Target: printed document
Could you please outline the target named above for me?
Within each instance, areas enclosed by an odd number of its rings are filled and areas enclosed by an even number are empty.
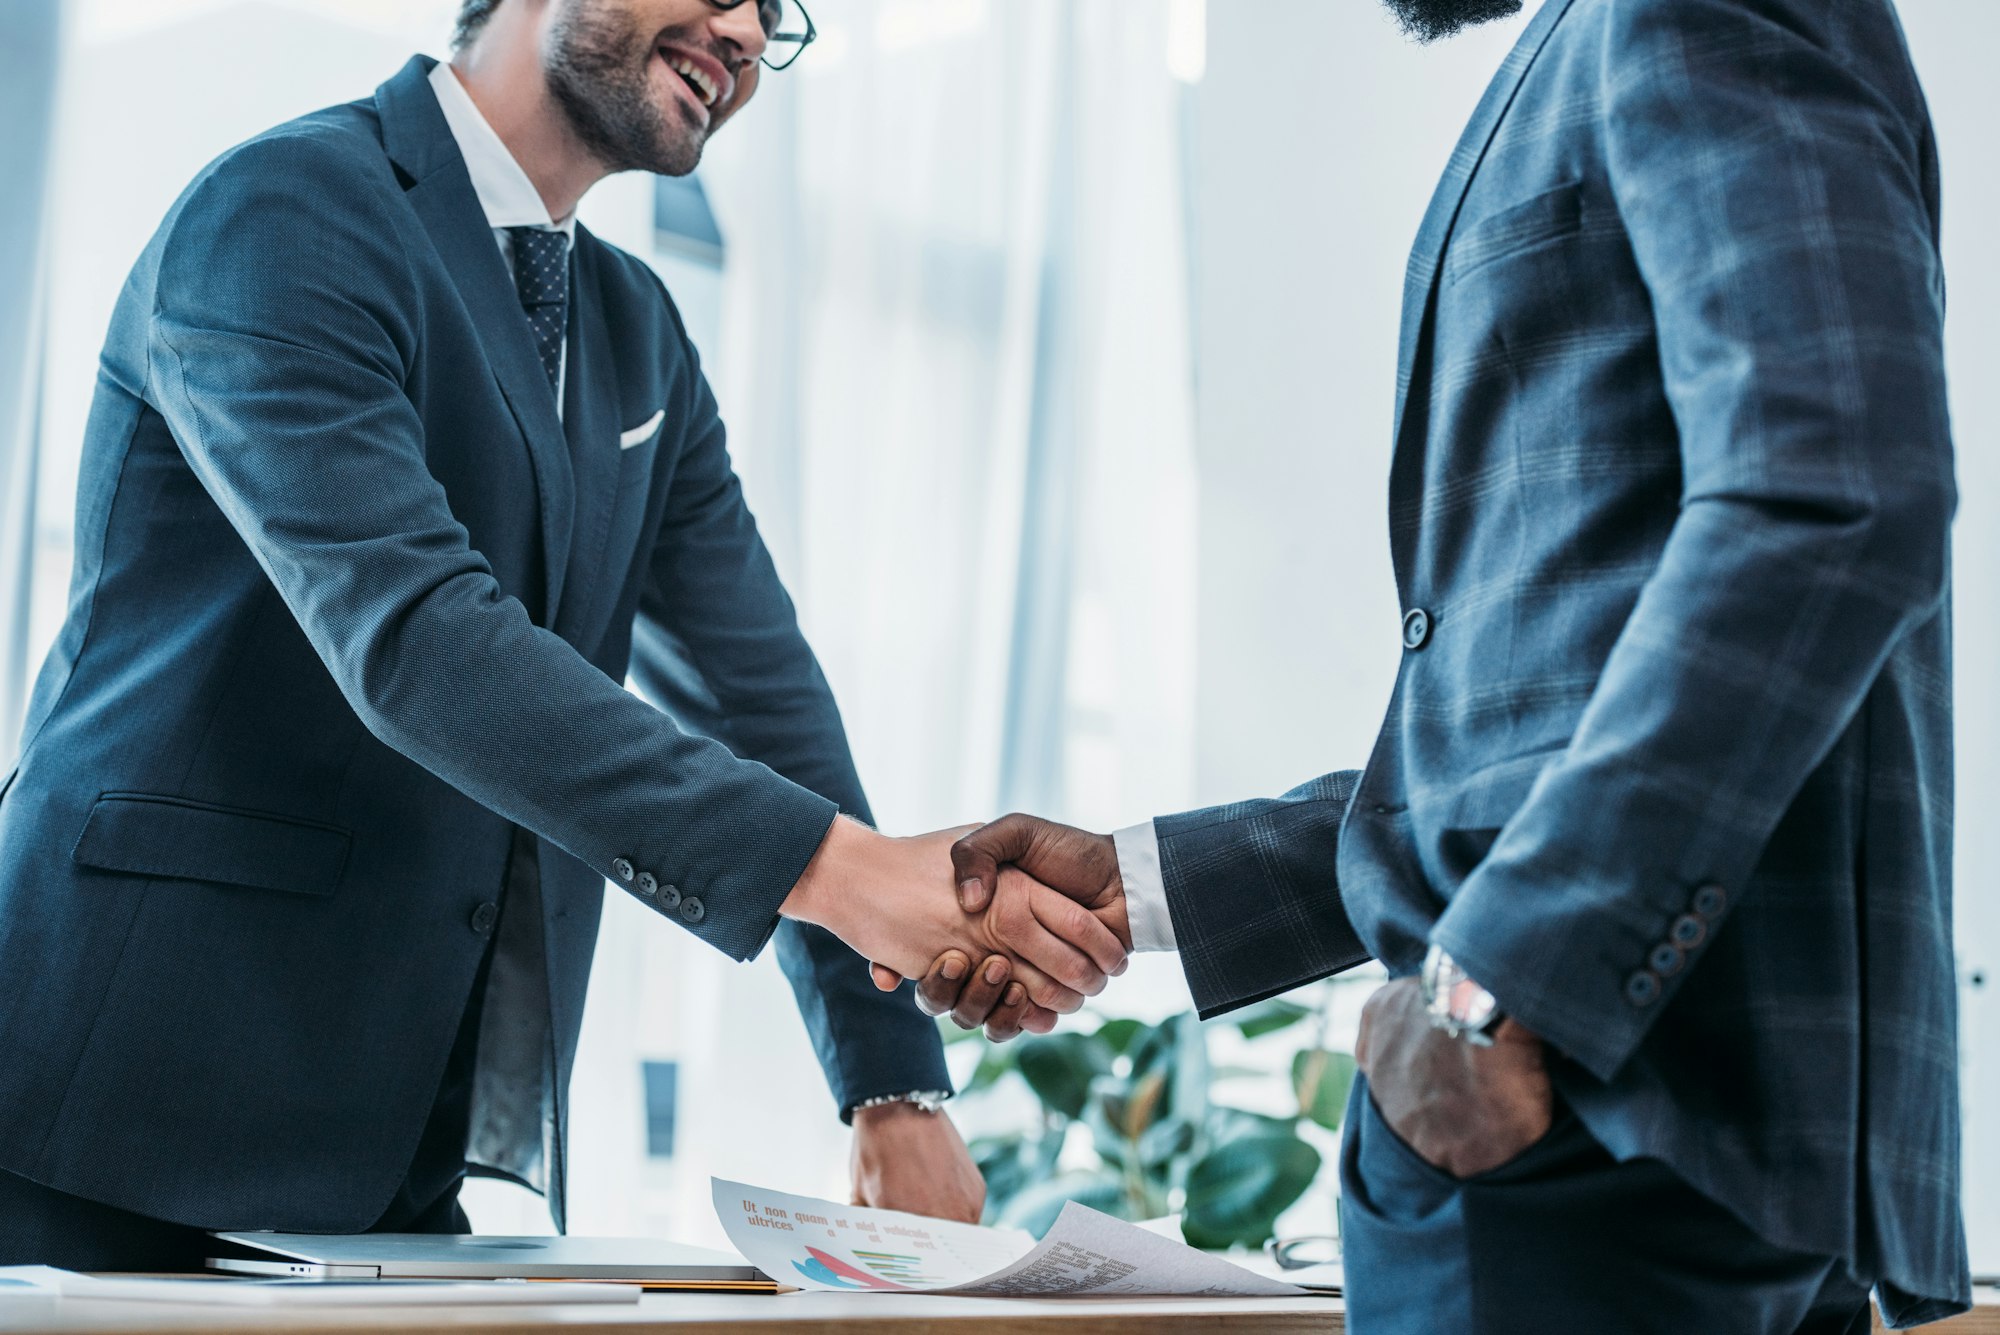
[[[812,1289],[1032,1297],[1105,1295],[1249,1297],[1307,1295],[1304,1289],[1257,1274],[1223,1259],[1071,1201],[1039,1243],[1023,1230],[976,1226],[798,1196],[713,1178],[716,1211],[733,1244],[749,1262],[778,1282]]]

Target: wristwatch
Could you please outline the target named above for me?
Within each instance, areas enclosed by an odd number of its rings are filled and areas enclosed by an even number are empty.
[[[1468,975],[1441,946],[1434,943],[1428,949],[1420,975],[1421,991],[1432,1025],[1449,1035],[1477,1046],[1492,1046],[1493,1035],[1505,1018],[1492,994]]]
[[[852,1110],[857,1112],[863,1109],[898,1103],[911,1103],[924,1112],[934,1114],[940,1112],[944,1104],[951,1096],[949,1091],[939,1090],[922,1090],[873,1097],[855,1104]]]

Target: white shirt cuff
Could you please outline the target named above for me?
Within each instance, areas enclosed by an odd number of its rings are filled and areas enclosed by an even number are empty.
[[[1134,952],[1177,951],[1174,928],[1166,896],[1155,830],[1151,821],[1113,833]]]

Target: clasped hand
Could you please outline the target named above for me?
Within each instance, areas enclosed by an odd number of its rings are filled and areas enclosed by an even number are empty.
[[[931,1014],[953,1011],[968,1028],[985,1022],[995,1037],[1010,1037],[1024,1028],[1044,1033],[1124,968],[1132,942],[1111,839],[1021,814],[996,821],[894,840],[846,818],[837,820],[784,905],[786,916],[821,925],[873,961],[876,984],[891,990],[907,978],[920,980],[920,1000]]]
[[[1123,968],[1133,942],[1113,839],[1025,815],[1010,815],[988,825],[893,841],[841,821],[800,884],[808,908],[871,961],[876,983],[887,991],[916,978],[920,1006],[1002,1041],[1024,1030],[1044,1033]],[[1469,1177],[1507,1163],[1549,1130],[1555,1104],[1541,1040],[1510,1018],[1491,1047],[1472,1046],[1433,1027],[1416,979],[1404,978],[1382,987],[1366,1005],[1356,1056],[1386,1123],[1424,1159],[1454,1176]],[[854,837],[877,841],[859,852],[849,843]],[[832,868],[864,878],[843,884]]]
[[[785,915],[825,927],[870,960],[876,984],[889,991],[908,978],[919,980],[919,1003],[931,1014],[949,1013],[965,1028],[985,1025],[990,1037],[1004,1040],[1022,1031],[1045,1032],[1124,969],[1131,944],[1115,850],[1110,838],[1016,814],[991,823],[902,839],[887,838],[853,821],[838,820],[785,904]]]
[[[855,821],[837,818],[782,906],[784,916],[825,928],[872,961],[879,983],[894,989],[904,976],[935,978],[930,988],[959,991],[974,960],[992,970],[964,989],[1013,1027],[1052,1028],[1057,1012],[1074,1010],[1105,985],[1107,974],[1122,971],[1129,944],[1121,908],[1102,895],[1075,897],[1058,892],[1020,868],[1000,869],[1002,860],[1034,859],[1001,842],[982,863],[953,848],[973,827],[904,839],[888,838]],[[981,1216],[986,1189],[953,1122],[892,1097],[890,1101],[856,1108],[853,1167],[855,1203],[972,1222]]]

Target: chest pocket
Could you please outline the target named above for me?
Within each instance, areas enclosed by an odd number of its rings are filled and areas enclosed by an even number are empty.
[[[572,626],[580,645],[596,644],[612,621],[637,599],[630,582],[644,578],[647,554],[640,549],[649,527],[647,520],[653,505],[660,470],[669,466],[661,453],[671,445],[666,432],[663,411],[657,411],[617,436],[613,488],[601,514],[602,536],[592,568],[604,576],[591,592],[588,610]]]
[[[1444,282],[1451,287],[1481,269],[1517,257],[1537,252],[1584,231],[1586,223],[1583,183],[1574,180],[1480,216],[1454,229],[1445,260]]]
[[[650,418],[620,435],[619,444],[621,451],[628,451],[653,443],[657,438],[664,424],[665,410],[663,408],[655,411]]]
[[[651,497],[656,465],[666,444],[664,413],[662,408],[641,424],[620,434],[617,479],[609,551],[621,555],[638,539]]]

